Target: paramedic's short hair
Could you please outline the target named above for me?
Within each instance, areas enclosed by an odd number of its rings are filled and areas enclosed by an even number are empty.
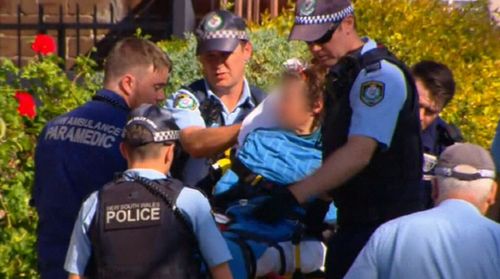
[[[170,73],[172,69],[172,62],[168,56],[168,55],[152,42],[148,40],[134,37],[130,37],[121,40],[117,43],[110,52],[105,61],[104,67],[105,77],[105,82],[113,79],[125,74],[132,69],[136,67],[143,67],[147,68],[152,65],[155,71],[161,69],[167,69]]]
[[[450,102],[454,95],[455,91],[455,82],[451,70],[445,65],[437,62],[424,60],[416,64],[412,67],[412,73],[415,79],[417,79],[421,81],[427,90],[429,90],[431,97],[435,102],[443,108]]]

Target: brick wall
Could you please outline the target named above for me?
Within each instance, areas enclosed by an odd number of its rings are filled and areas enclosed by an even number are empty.
[[[111,5],[113,8],[114,22],[118,22],[130,11],[140,4],[141,0],[28,0],[0,0],[0,23],[12,23],[14,24],[18,22],[18,8],[20,8],[21,15],[20,19],[22,23],[28,23],[37,24],[39,21],[39,5],[43,6],[44,14],[43,19],[45,23],[57,23],[60,19],[59,13],[62,6],[63,18],[64,22],[76,22],[77,3],[78,3],[80,12],[80,22],[85,23],[89,23],[93,22],[94,4],[97,8],[96,18],[98,22],[110,23],[111,13]],[[0,59],[11,59],[18,62],[18,30],[0,30]],[[31,49],[31,44],[37,32],[36,28],[31,30],[22,30],[20,39],[21,61],[22,66],[36,55]],[[91,30],[86,30],[80,29],[80,53],[83,54],[88,52],[94,45],[94,39],[99,40],[103,38],[108,30],[98,30],[95,36]],[[76,30],[67,29],[66,33],[65,42],[67,67],[72,65],[77,54],[77,45]],[[47,33],[57,39],[57,31],[48,29]]]

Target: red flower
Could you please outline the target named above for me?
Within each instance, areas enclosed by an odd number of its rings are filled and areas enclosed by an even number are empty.
[[[31,47],[33,51],[34,51],[38,54],[46,55],[54,53],[56,50],[56,44],[54,38],[48,35],[44,34],[38,34],[35,39]]]
[[[33,96],[30,94],[26,92],[17,91],[15,94],[15,97],[19,103],[18,110],[19,115],[27,117],[33,120],[36,115],[36,104]]]

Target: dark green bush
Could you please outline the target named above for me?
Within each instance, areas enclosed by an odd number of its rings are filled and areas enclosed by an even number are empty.
[[[366,34],[391,48],[396,54],[410,65],[422,59],[434,59],[449,65],[454,72],[458,85],[457,95],[444,114],[446,119],[459,125],[468,140],[486,146],[490,145],[500,112],[500,68],[499,55],[500,47],[500,31],[492,25],[487,16],[485,1],[462,10],[451,10],[436,0],[356,0],[356,16],[361,34]],[[56,57],[47,57],[42,60],[35,59],[20,71],[8,60],[0,62],[0,278],[37,278],[34,249],[36,214],[28,205],[33,177],[33,153],[37,136],[44,124],[55,116],[70,110],[89,99],[99,86],[102,74],[94,71],[95,63],[84,57],[79,58],[75,78],[70,79],[58,68]],[[254,83],[266,89],[271,88],[280,72],[282,62],[291,57],[309,57],[306,45],[298,42],[289,44],[286,40],[293,18],[292,14],[288,13],[276,19],[265,19],[263,26],[251,26],[254,56],[248,67],[248,78]],[[168,52],[173,60],[175,69],[167,92],[171,92],[180,86],[200,76],[195,56],[195,41],[192,36],[188,39],[159,42],[160,46]],[[19,116],[14,95],[17,90],[32,92],[42,103],[34,120]]]

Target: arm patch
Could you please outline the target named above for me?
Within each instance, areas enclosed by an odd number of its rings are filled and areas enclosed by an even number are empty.
[[[198,101],[191,95],[190,94],[181,92],[175,96],[174,103],[174,108],[188,110],[196,110],[199,106]]]
[[[385,93],[385,85],[383,82],[377,81],[367,81],[369,82],[364,82],[361,86],[360,99],[364,104],[370,107],[372,107],[378,104],[384,99]]]

